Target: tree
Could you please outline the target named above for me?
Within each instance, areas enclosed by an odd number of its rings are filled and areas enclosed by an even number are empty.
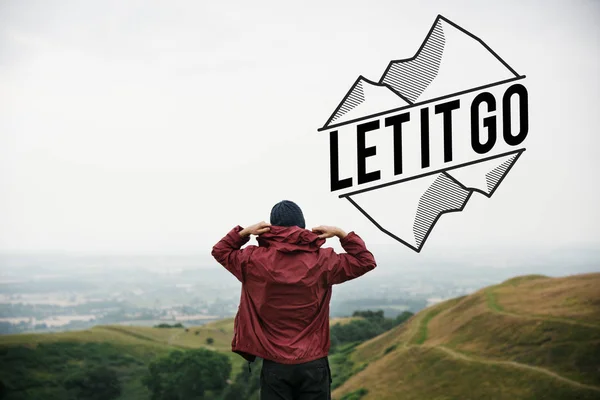
[[[86,367],[82,370],[75,373],[65,379],[64,384],[65,388],[72,391],[78,399],[101,400],[109,400],[119,397],[121,393],[121,385],[117,375],[116,371],[105,366]]]
[[[385,318],[382,310],[375,311],[367,310],[362,311],[356,311],[351,315],[354,317],[360,317],[363,319],[354,320],[344,325],[336,324],[330,328],[330,333],[331,345],[334,350],[338,346],[345,343],[356,342],[361,342],[374,337],[403,323],[413,315],[411,312],[404,312],[398,315],[395,319],[389,318]]]
[[[404,312],[398,315],[395,319],[395,325],[397,325],[401,324],[409,319],[414,315],[413,313],[408,311],[404,311]]]
[[[257,359],[250,372],[247,368],[243,368],[241,372],[237,375],[232,383],[227,387],[223,393],[222,400],[256,399],[258,399],[258,395],[260,386],[260,378],[262,367],[262,360]]]
[[[336,333],[332,330],[330,330],[330,346],[332,350],[335,350],[340,343],[340,341],[335,334]]]
[[[184,328],[184,325],[180,323],[178,323],[171,325],[167,323],[160,323],[162,324],[155,325],[154,328]]]
[[[384,314],[383,310],[374,311],[368,310],[364,310],[366,311],[356,311],[353,313],[353,317],[362,317],[373,322],[380,322],[384,320]]]
[[[214,339],[210,337],[209,336],[206,340],[206,342],[209,346],[210,345],[214,344]]]
[[[330,330],[330,335],[335,336],[337,340],[337,344],[353,342],[362,342],[378,335],[386,331],[381,326],[367,319],[360,320],[355,320],[343,325],[339,324],[334,325]]]
[[[234,383],[230,385],[229,386],[225,391],[222,398],[224,400],[237,400],[245,398],[247,398],[246,391],[246,390],[243,385],[236,383]]]
[[[227,386],[227,380],[231,372],[231,363],[226,355],[205,349],[196,349],[185,351],[175,351],[164,357],[150,363],[148,373],[143,379],[143,383],[147,386],[152,393],[151,400],[203,399],[207,391],[220,392]]]

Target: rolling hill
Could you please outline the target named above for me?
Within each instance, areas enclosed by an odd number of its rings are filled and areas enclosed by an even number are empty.
[[[600,273],[552,278],[538,275],[514,278],[497,285],[485,288],[473,294],[443,302],[421,311],[406,323],[356,347],[350,356],[355,373],[333,393],[333,398],[393,399],[600,399]],[[351,396],[363,392],[364,396]]]
[[[537,275],[518,277],[465,296],[439,303],[416,314],[409,321],[357,346],[351,344],[330,358],[342,358],[343,365],[332,362],[332,369],[339,385],[332,394],[335,399],[600,399],[600,273],[552,278]],[[233,318],[194,327],[166,329],[115,325],[95,327],[87,330],[46,334],[25,334],[0,336],[0,379],[19,391],[17,398],[61,399],[63,377],[88,361],[107,364],[118,372],[124,386],[120,399],[148,399],[150,394],[140,381],[150,361],[175,349],[207,348],[228,354],[233,365],[232,378],[244,367],[243,359],[229,350],[233,329]],[[345,324],[357,318],[331,319],[331,324]]]
[[[223,352],[229,356],[233,366],[232,377],[242,369],[243,361],[241,357],[231,352],[230,348],[233,326],[233,318],[201,326],[185,328],[167,328],[137,327],[116,325],[98,326],[86,330],[55,333],[6,335],[0,337],[0,380],[6,385],[13,388],[6,398],[34,398],[57,399],[66,398],[62,381],[84,363],[105,364],[117,371],[122,380],[122,391],[120,399],[147,399],[151,397],[148,390],[141,382],[141,377],[147,372],[149,363],[158,357],[167,355],[170,351],[178,349],[189,349],[202,347]],[[213,339],[212,345],[207,344],[208,337]]]
[[[224,353],[229,357],[232,364],[232,380],[246,365],[242,357],[231,352],[231,341],[233,334],[233,317],[203,325],[184,328],[159,328],[115,325],[97,326],[87,330],[53,333],[0,335],[0,398],[3,398],[2,385],[13,388],[6,398],[11,399],[33,398],[56,399],[64,399],[64,390],[62,381],[86,362],[105,364],[117,371],[123,384],[120,399],[134,400],[149,399],[150,395],[146,387],[142,385],[141,378],[146,372],[151,361],[158,357],[167,355],[171,350],[205,348]],[[345,324],[357,318],[334,318],[330,322]],[[212,339],[211,344],[206,343],[208,338]]]

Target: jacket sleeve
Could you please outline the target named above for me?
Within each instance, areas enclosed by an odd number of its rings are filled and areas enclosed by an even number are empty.
[[[244,271],[251,255],[256,246],[249,246],[243,249],[240,248],[249,241],[250,237],[241,237],[239,234],[243,227],[236,226],[214,246],[211,253],[214,258],[230,272],[241,282],[244,282]]]
[[[355,232],[349,232],[340,242],[346,253],[338,254],[332,251],[332,258],[329,263],[327,273],[327,281],[329,285],[339,284],[359,277],[376,267],[376,262],[374,256],[367,248],[363,240]]]

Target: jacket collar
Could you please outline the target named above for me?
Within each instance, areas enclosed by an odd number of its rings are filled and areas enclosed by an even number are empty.
[[[258,244],[262,247],[270,247],[282,252],[288,252],[299,251],[312,252],[317,250],[325,243],[325,239],[320,239],[318,235],[309,230],[295,226],[291,227],[272,226],[269,232],[264,233],[257,237]]]

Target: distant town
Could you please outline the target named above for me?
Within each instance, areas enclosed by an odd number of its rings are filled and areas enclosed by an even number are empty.
[[[239,301],[241,284],[216,262],[192,256],[159,257],[155,256],[109,256],[0,255],[0,335],[28,332],[50,332],[85,329],[98,325],[116,324],[146,326],[153,326],[163,323],[181,323],[187,327],[235,316]],[[448,261],[425,265],[414,265],[383,259],[376,270],[357,280],[334,286],[330,312],[331,317],[351,315],[356,310],[383,310],[386,316],[393,317],[405,311],[416,312],[434,303],[471,293],[485,286],[498,283],[513,276],[531,273],[543,273],[556,276],[597,270],[597,262],[589,259],[566,266],[557,257],[555,264],[501,266],[493,268]],[[597,260],[595,251],[592,258]]]

